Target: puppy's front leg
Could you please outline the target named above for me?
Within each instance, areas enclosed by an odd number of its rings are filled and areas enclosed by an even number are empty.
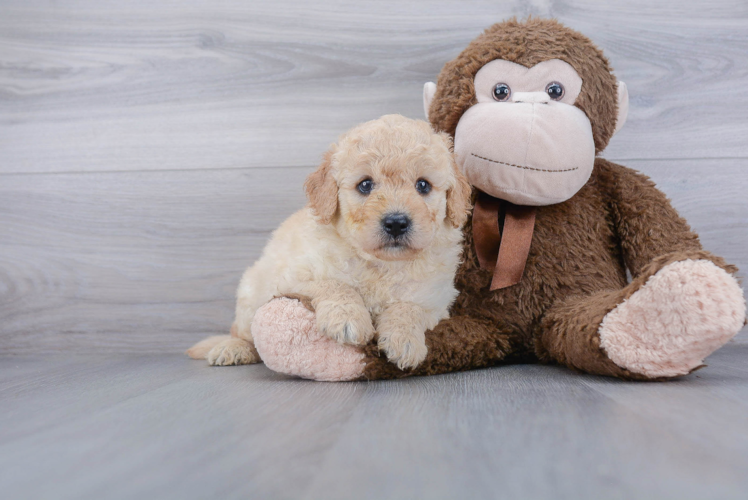
[[[320,333],[338,342],[359,345],[366,345],[373,337],[375,332],[370,314],[360,294],[350,286],[335,280],[325,280],[304,283],[299,291],[304,295],[311,297],[316,316],[316,320]]]
[[[425,331],[435,326],[438,320],[417,304],[404,302],[391,305],[382,312],[377,319],[378,345],[380,350],[384,352],[390,362],[394,363],[402,370],[415,368],[424,360],[427,354],[427,348],[425,342]]]

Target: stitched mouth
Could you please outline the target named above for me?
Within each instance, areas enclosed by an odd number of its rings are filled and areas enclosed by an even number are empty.
[[[548,169],[543,169],[526,166],[518,165],[506,162],[491,159],[487,158],[471,153],[471,155],[477,158],[490,162],[504,165],[516,168],[528,170],[541,172],[556,173],[560,173],[574,171],[579,169],[578,167],[567,169],[556,170]]]

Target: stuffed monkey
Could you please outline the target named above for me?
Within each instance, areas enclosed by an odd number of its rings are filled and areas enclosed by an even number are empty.
[[[363,347],[339,345],[316,334],[313,310],[298,298],[276,298],[258,311],[253,328],[256,346],[266,364],[273,370],[319,380],[377,379],[434,374],[521,362],[559,363],[578,371],[635,380],[674,378],[701,368],[703,359],[731,339],[745,324],[745,299],[735,276],[737,268],[703,249],[697,236],[646,176],[598,157],[627,116],[628,96],[625,85],[616,80],[604,55],[589,39],[553,20],[531,19],[523,22],[512,20],[491,26],[440,72],[437,84],[427,83],[424,89],[424,103],[431,126],[453,136],[456,159],[474,188],[474,211],[464,230],[464,259],[455,279],[459,294],[449,317],[426,335],[428,354],[424,362],[411,371],[402,371],[377,352],[376,344]]]

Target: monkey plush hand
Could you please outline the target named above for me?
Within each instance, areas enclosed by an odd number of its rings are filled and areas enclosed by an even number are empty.
[[[598,156],[627,118],[628,96],[625,84],[617,82],[605,57],[586,37],[552,20],[532,19],[524,22],[508,21],[491,26],[441,71],[437,84],[426,83],[423,103],[432,126],[454,137],[455,156],[474,188],[475,209],[464,230],[464,261],[455,280],[460,293],[449,317],[426,335],[429,356],[414,371],[402,372],[380,355],[374,345],[361,349],[350,346],[328,346],[302,333],[314,330],[314,313],[297,300],[282,298],[273,300],[258,311],[253,330],[260,355],[271,369],[314,379],[335,380],[370,379],[433,374],[518,362],[557,362],[579,371],[630,379],[665,379],[685,375],[702,366],[703,359],[733,337],[744,326],[746,305],[732,265],[702,249],[699,239],[647,177]]]

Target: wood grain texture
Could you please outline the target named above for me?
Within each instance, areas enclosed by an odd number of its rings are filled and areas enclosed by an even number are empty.
[[[0,187],[0,323],[0,350],[15,352],[38,348],[117,351],[130,350],[183,351],[191,342],[208,333],[226,331],[232,320],[233,297],[241,272],[259,256],[270,234],[286,217],[305,204],[301,185],[310,168],[270,169],[5,176]]]
[[[259,256],[271,232],[289,215],[304,205],[303,179],[314,167],[302,168],[186,171],[11,175],[0,177],[0,351],[11,353],[49,352],[62,349],[83,352],[180,352],[205,335],[225,333],[232,319],[234,291],[243,270]],[[673,200],[674,204],[699,232],[706,248],[748,270],[748,198],[743,194],[748,183],[746,160],[692,160],[688,161],[636,161],[629,164],[649,174]]]
[[[226,332],[232,316],[234,290],[243,269],[258,257],[273,228],[304,203],[301,185],[331,141],[352,125],[391,112],[422,118],[421,88],[483,28],[508,16],[551,15],[588,35],[603,48],[632,95],[629,119],[604,156],[649,174],[698,232],[705,247],[748,270],[748,119],[748,4],[742,0],[622,0],[334,1],[221,1],[0,0],[0,496],[11,498],[373,498],[594,498],[746,498],[748,490],[748,330],[708,359],[709,367],[675,382],[642,384],[592,377],[549,366],[517,366],[390,382],[319,384],[274,374],[262,365],[215,369],[180,354],[199,337]]]
[[[72,1],[68,2],[5,0],[0,6],[0,173],[231,168],[311,165],[336,136],[356,123],[394,112],[422,118],[421,91],[424,81],[434,80],[441,67],[489,24],[514,15],[554,16],[591,37],[605,50],[620,78],[628,84],[631,97],[630,120],[606,152],[610,159],[653,158],[748,158],[748,125],[743,112],[748,103],[748,6],[743,0],[662,2],[620,0],[605,2],[582,0],[552,2],[543,0],[406,2],[391,0],[377,2],[280,0],[272,2],[203,1],[159,2]]]
[[[558,367],[532,365],[506,367],[399,381],[328,384],[297,380],[271,372],[262,365],[216,369],[178,355],[61,355],[0,357],[0,484],[4,497],[74,499],[103,498],[241,498],[372,499],[433,498],[631,499],[745,498],[748,487],[748,372],[744,365],[748,344],[730,344],[709,359],[710,367],[674,382],[640,384],[577,374]]]

